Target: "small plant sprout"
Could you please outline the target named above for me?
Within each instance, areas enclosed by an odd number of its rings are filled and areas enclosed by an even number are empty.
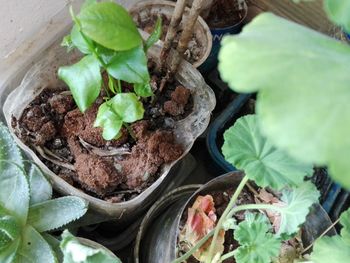
[[[62,45],[67,47],[69,51],[75,48],[85,55],[80,61],[73,65],[60,67],[58,73],[59,78],[67,84],[80,111],[85,112],[96,100],[100,95],[103,86],[105,96],[104,103],[100,105],[94,126],[103,128],[103,138],[107,140],[117,139],[120,135],[120,130],[124,126],[130,131],[128,124],[143,119],[144,111],[143,105],[140,99],[153,96],[147,64],[147,51],[159,38],[161,34],[162,23],[159,17],[154,31],[148,39],[144,42],[136,26],[128,12],[119,4],[111,2],[86,1],[79,14],[75,15],[71,7],[70,11],[74,24],[71,33],[63,39]],[[133,92],[123,92],[122,81],[130,84],[133,88]],[[102,76],[103,71],[108,79],[108,86],[104,82]]]
[[[210,203],[210,196],[198,198],[193,207],[189,209],[188,220],[184,229],[185,234],[180,236],[180,242],[186,240],[190,245],[189,251],[173,262],[180,263],[193,254],[201,262],[209,263],[218,262],[234,257],[237,263],[269,263],[280,254],[282,241],[295,237],[309,212],[311,206],[318,201],[319,193],[312,183],[304,180],[306,176],[312,175],[313,170],[311,165],[307,165],[292,158],[272,145],[270,141],[261,134],[258,124],[257,115],[248,115],[239,119],[232,128],[226,131],[224,137],[225,141],[222,149],[226,160],[246,174],[232,196],[226,209],[216,223],[215,209],[213,204],[204,206],[202,200],[207,200],[205,204]],[[280,202],[276,204],[248,204],[236,205],[237,200],[248,181],[253,181],[258,186],[262,188],[268,187],[281,193]],[[239,244],[238,248],[226,254],[223,254],[223,247],[225,232],[230,229],[234,230],[234,238]],[[255,211],[272,211],[279,215],[279,224],[272,226],[266,215]],[[237,224],[233,216],[240,211],[246,211],[245,220]],[[191,213],[194,207],[212,207],[208,210],[198,209]],[[192,234],[188,234],[188,228],[192,229]],[[199,201],[203,205],[198,206]]]
[[[55,230],[73,221],[78,219],[86,213],[88,204],[81,198],[70,196],[52,199],[52,189],[50,184],[38,167],[22,159],[22,155],[7,129],[1,122],[0,124],[0,205],[0,262],[5,263],[34,262],[57,263],[59,256],[50,244],[56,239],[45,232]]]

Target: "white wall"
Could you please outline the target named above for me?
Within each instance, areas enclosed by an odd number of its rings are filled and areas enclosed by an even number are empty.
[[[57,14],[64,8],[72,2],[76,2],[79,0],[0,0],[0,60],[5,59],[15,52],[16,50],[21,44],[35,35],[43,28],[50,23],[50,19]],[[131,5],[138,0],[120,0],[120,2],[125,5]]]

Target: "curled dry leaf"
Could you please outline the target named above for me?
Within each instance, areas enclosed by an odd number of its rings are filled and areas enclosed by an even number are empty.
[[[195,246],[198,241],[200,240],[212,230],[213,230],[216,224],[217,218],[213,197],[210,194],[205,196],[198,196],[192,207],[188,209],[188,217],[185,225],[183,230],[180,235],[180,242],[185,242],[191,246]],[[211,244],[212,238],[210,238],[200,249],[196,251],[193,255],[197,260],[201,261],[205,258]],[[225,231],[221,230],[216,245],[215,249],[215,253],[221,255],[224,250],[224,243]]]

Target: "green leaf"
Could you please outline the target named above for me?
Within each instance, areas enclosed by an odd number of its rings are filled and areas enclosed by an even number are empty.
[[[72,235],[68,231],[64,231],[62,235],[61,248],[64,254],[64,259],[63,263],[123,263],[117,257],[109,252],[102,248],[92,248],[82,244]]]
[[[58,260],[58,262],[63,262],[63,254],[60,248],[60,241],[58,239],[51,235],[46,233],[41,233],[42,236],[50,246],[54,252],[56,257]]]
[[[105,140],[109,140],[116,139],[120,133],[123,123],[120,116],[115,113],[111,105],[110,101],[108,101],[100,105],[96,119],[94,125],[94,127],[99,127],[103,128],[103,137]]]
[[[270,232],[271,226],[268,221],[265,215],[261,214],[254,214],[248,213],[244,221],[240,223],[234,233],[234,238],[238,241],[241,246],[235,251],[234,255],[237,263],[270,263],[271,259],[279,255],[281,245],[281,241],[275,237]]]
[[[9,131],[5,125],[1,122],[0,123],[0,160],[15,161],[20,167],[24,167],[22,156],[20,151]],[[8,165],[7,164],[3,162],[4,163],[0,163],[0,172],[3,168],[2,165],[6,167]]]
[[[0,251],[0,262],[3,263],[14,263],[14,260],[20,243],[20,239],[17,239],[8,246]]]
[[[287,205],[278,209],[281,215],[280,226],[277,235],[279,236],[282,234],[292,235],[298,231],[300,226],[304,223],[306,218],[309,213],[310,209],[313,204],[318,202],[320,195],[316,187],[310,182],[304,182],[301,186],[291,189],[286,189],[282,191],[282,196],[281,201]]]
[[[341,231],[341,235],[339,236],[327,237],[323,237],[315,242],[311,256],[314,263],[330,263],[347,262],[350,257],[350,209],[345,212],[343,212],[340,218],[340,222],[343,227]]]
[[[73,50],[74,49],[74,45],[72,41],[71,35],[68,35],[64,37],[61,43],[62,48],[63,47],[66,47],[67,48],[67,52],[69,52]]]
[[[81,11],[78,17],[82,32],[87,36],[96,42],[110,49],[118,51],[124,51],[138,46],[142,43],[142,39],[132,19],[126,10],[121,5],[110,2],[103,2],[89,5]]]
[[[109,101],[111,102],[111,106],[116,114],[124,121],[122,122],[131,123],[143,119],[144,111],[143,105],[139,100],[137,96],[133,93],[121,93],[116,95]]]
[[[350,137],[348,133],[350,126],[350,91],[348,87],[350,80],[348,70],[350,66],[350,47],[346,44],[271,14],[267,13],[258,16],[237,36],[226,37],[223,41],[223,46],[220,53],[220,63],[219,68],[223,79],[228,82],[231,88],[239,92],[259,92],[257,104],[257,112],[259,116],[262,131],[271,141],[275,146],[285,150],[292,156],[300,160],[318,165],[329,165],[331,176],[344,186],[350,189],[350,163],[347,159],[350,154]]]
[[[117,52],[111,60],[107,67],[107,72],[116,79],[122,80],[131,83],[147,83],[150,79],[148,71],[147,62],[147,57],[141,45],[137,47],[126,51]]]
[[[73,46],[74,46],[80,50],[83,54],[91,54],[91,48],[94,48],[94,42],[87,38],[84,38],[79,30],[79,27],[76,25],[74,25],[71,31],[71,39]]]
[[[61,227],[69,223],[78,219],[86,213],[88,206],[86,201],[78,197],[71,196],[67,196],[56,199],[54,199],[47,201],[31,206],[29,210],[28,220],[28,224],[32,225],[38,232],[43,232],[56,229]]]
[[[81,7],[81,11],[82,10],[93,4],[97,3],[97,0],[85,0],[85,1]]]
[[[256,115],[247,115],[237,120],[233,127],[226,131],[224,135],[224,143],[222,150],[226,160],[239,169],[244,171],[248,178],[255,181],[261,187],[270,187],[279,190],[287,186],[297,186],[303,184],[305,175],[312,175],[313,170],[311,165],[307,165],[292,158],[281,150],[274,147],[270,141],[261,134],[258,123],[258,119]]]
[[[149,82],[147,83],[137,84],[139,83],[134,84],[134,91],[138,96],[143,97],[150,97],[154,95],[152,88]]]
[[[32,165],[30,169],[29,173],[30,197],[30,205],[31,205],[43,202],[51,199],[52,197],[52,187],[50,183],[46,178],[40,169],[37,165]]]
[[[70,89],[72,93],[74,99],[80,110],[84,112],[92,105],[99,95],[102,83],[102,79],[100,71],[100,67],[98,59],[92,55],[88,55],[83,58],[77,63],[70,66],[60,67],[58,72],[59,78],[66,82]]]
[[[57,263],[57,260],[50,246],[40,234],[31,226],[27,225],[24,230],[22,235],[23,239],[20,246],[18,250],[16,259],[13,263],[23,263],[21,262],[36,263],[42,262],[49,263]]]
[[[154,30],[150,36],[149,36],[144,45],[144,49],[146,53],[147,52],[149,48],[153,46],[160,38],[162,34],[162,20],[160,16],[158,16],[155,26]]]
[[[0,234],[5,234],[12,242],[20,236],[21,226],[19,226],[17,220],[12,216],[11,216],[7,215],[9,216],[4,216],[0,217]],[[0,245],[1,243],[1,237],[0,239]],[[1,244],[0,246],[1,248]]]
[[[0,176],[0,206],[7,210],[14,216],[19,220],[21,225],[24,225],[27,219],[28,210],[29,204],[29,185],[25,174],[23,169],[19,166],[17,164],[6,161],[0,160],[0,165],[1,169]]]
[[[347,32],[350,32],[350,2],[346,0],[324,0],[324,8],[329,18],[336,24],[343,27]]]

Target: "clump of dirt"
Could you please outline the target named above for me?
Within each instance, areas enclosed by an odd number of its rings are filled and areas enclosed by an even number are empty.
[[[130,125],[133,131],[134,139],[124,127],[120,138],[110,141],[105,141],[102,136],[102,129],[93,127],[99,106],[103,103],[103,93],[97,100],[84,114],[78,110],[70,93],[63,89],[44,89],[24,111],[19,120],[13,119],[12,123],[20,139],[34,149],[42,160],[53,172],[73,186],[80,188],[95,196],[111,202],[119,202],[130,200],[149,186],[157,179],[162,166],[178,159],[183,153],[183,146],[177,142],[173,133],[175,120],[186,117],[191,111],[193,104],[190,92],[183,87],[176,89],[177,85],[170,83],[170,88],[164,91],[157,101],[153,102],[149,99],[144,99],[145,119]],[[164,103],[175,98],[184,108],[182,114],[173,119],[163,111]],[[153,83],[156,87],[160,79],[153,75]],[[124,89],[129,90],[130,86],[124,85]],[[186,98],[187,104],[183,105]]]
[[[184,56],[185,59],[192,64],[201,59],[204,54],[205,50],[203,50],[203,47],[200,42],[196,37],[194,33],[188,45],[188,49],[185,51]],[[159,14],[150,14],[146,17],[142,17],[138,14],[134,20],[137,24],[139,28],[150,34],[154,31],[155,25]],[[170,23],[170,19],[164,15],[160,14],[162,21],[162,34],[160,38],[163,42],[165,40],[166,36]],[[177,31],[176,36],[172,44],[172,48],[176,49],[182,32],[182,28],[180,26]]]
[[[187,104],[189,100],[191,94],[190,91],[182,86],[178,86],[171,94],[171,100],[165,102],[164,105],[164,111],[172,116],[177,116],[182,115],[185,111],[185,107]]]
[[[207,22],[210,28],[223,28],[235,25],[243,20],[245,15],[245,10],[241,8],[240,9],[239,2],[236,0],[214,0],[213,4],[210,10],[208,17],[206,18],[206,22]]]

